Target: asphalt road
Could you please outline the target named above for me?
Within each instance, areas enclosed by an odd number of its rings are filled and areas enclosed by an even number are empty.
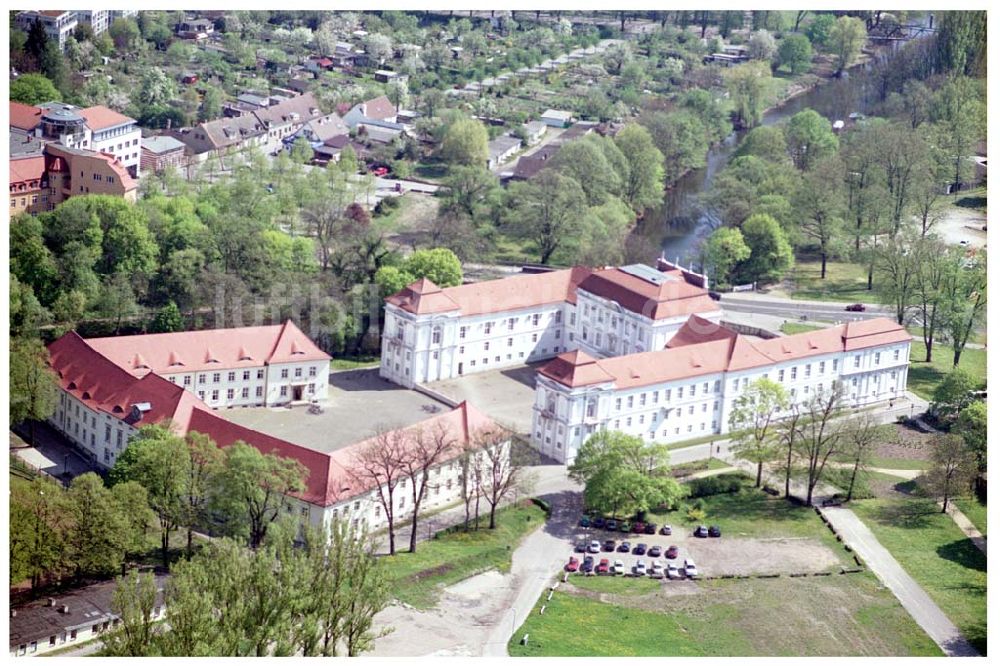
[[[893,312],[883,306],[875,304],[866,304],[866,312],[849,312],[845,310],[846,303],[799,300],[766,296],[754,293],[723,293],[720,303],[725,311],[771,315],[793,321],[797,321],[805,314],[805,321],[840,322],[895,316]]]
[[[849,509],[837,507],[828,507],[821,510],[836,530],[863,560],[875,574],[893,593],[918,624],[941,648],[949,656],[981,656],[927,594],[880,543],[867,526]]]

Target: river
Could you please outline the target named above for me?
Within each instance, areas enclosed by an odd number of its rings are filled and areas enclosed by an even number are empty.
[[[705,167],[691,171],[666,190],[663,204],[656,208],[647,210],[642,223],[634,231],[646,237],[651,244],[660,246],[665,257],[670,260],[678,259],[685,264],[699,265],[699,250],[702,240],[722,223],[704,204],[702,195],[710,190],[714,178],[725,167],[745,132],[733,132],[721,143],[709,151]],[[865,75],[866,65],[855,67],[846,77],[826,81],[788,100],[782,105],[766,112],[762,119],[762,125],[771,125],[783,121],[803,109],[811,108],[831,121],[848,119],[849,114],[856,112],[867,114],[878,99]]]

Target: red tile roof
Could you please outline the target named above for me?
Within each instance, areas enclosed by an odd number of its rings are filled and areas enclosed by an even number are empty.
[[[418,281],[393,296],[388,297],[386,301],[414,314],[428,314],[459,309],[464,316],[510,311],[561,302],[576,303],[576,287],[591,271],[582,266],[569,269],[526,275],[521,275],[442,289],[428,280]]]
[[[705,289],[688,283],[679,270],[661,272],[663,279],[662,284],[655,284],[617,267],[595,272],[578,285],[581,289],[600,297],[615,301],[627,310],[655,320],[716,311],[720,309],[717,303],[711,299]]]
[[[22,183],[37,180],[41,180],[45,174],[45,157],[40,155],[26,158],[16,159],[10,159],[10,184]]]
[[[613,381],[616,388],[620,389],[651,385],[726,371],[739,371],[797,359],[909,341],[912,337],[903,327],[886,318],[849,323],[820,330],[761,341],[742,336],[700,317],[692,316],[671,340],[665,349],[597,360],[581,352],[577,355],[562,354],[538,370],[541,374],[570,387]]]
[[[152,372],[162,375],[192,372],[257,367],[266,364],[327,360],[331,357],[321,350],[289,320],[279,325],[127,336],[120,336],[88,339],[87,344],[121,368],[138,378]]]
[[[27,132],[31,132],[40,124],[42,112],[41,108],[13,101],[10,101],[10,126]]]
[[[104,106],[94,106],[77,111],[85,120],[87,125],[92,131],[96,131],[124,124],[135,123],[135,119],[124,115]]]

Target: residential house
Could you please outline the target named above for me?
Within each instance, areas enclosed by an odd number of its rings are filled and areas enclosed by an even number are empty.
[[[290,149],[294,142],[301,137],[308,141],[313,148],[321,146],[328,140],[338,136],[349,137],[350,130],[339,115],[335,113],[327,114],[308,121],[292,134],[288,135],[284,140],[285,146]]]
[[[397,81],[405,84],[408,80],[408,76],[389,70],[375,70],[374,77],[377,82],[386,83]]]
[[[16,25],[25,32],[29,32],[33,24],[37,21],[41,23],[48,38],[58,44],[60,50],[64,50],[67,37],[72,35],[78,23],[76,10],[29,10],[18,12],[15,21]]]
[[[563,128],[569,127],[573,122],[573,112],[549,109],[540,116],[541,121],[547,125],[552,127]]]
[[[397,124],[397,108],[385,95],[359,103],[350,109],[344,116],[344,120],[352,130],[359,124],[375,122]]]
[[[278,103],[255,112],[255,115],[266,130],[266,151],[273,153],[280,149],[284,139],[298,131],[305,123],[319,118],[323,115],[319,108],[319,104],[312,92],[284,100]]]
[[[266,129],[253,113],[238,117],[226,117],[202,123],[193,128],[175,131],[172,135],[187,145],[194,156],[202,161],[211,155],[220,157],[247,147],[264,145],[266,141]]]
[[[134,178],[138,178],[140,174],[141,150],[140,144],[142,135],[136,120],[103,106],[93,106],[79,111],[91,133],[91,143],[89,148],[96,151],[109,153],[115,156]]]
[[[9,211],[11,217],[24,212],[35,214],[50,209],[48,176],[45,167],[46,158],[42,155],[31,155],[16,159],[10,159],[10,206]]]
[[[116,580],[107,580],[23,603],[12,604],[9,625],[10,657],[42,655],[64,647],[85,643],[119,627],[121,619],[112,604],[117,584]],[[165,616],[164,589],[167,578],[166,574],[154,574],[154,580],[156,592],[150,617],[154,620],[162,620]]]
[[[534,145],[540,142],[545,135],[548,125],[541,121],[532,121],[523,125],[523,127],[527,140],[528,145]]]
[[[83,24],[90,24],[94,36],[99,36],[105,32],[110,26],[110,16],[111,12],[108,10],[77,10],[75,12],[78,23]]]
[[[178,36],[184,39],[189,39],[200,40],[206,38],[215,31],[214,24],[211,20],[201,18],[184,19],[176,25],[175,31]]]
[[[145,171],[160,173],[169,165],[179,169],[186,165],[186,145],[173,137],[165,135],[142,138],[141,168]]]
[[[488,153],[487,168],[492,169],[502,164],[508,160],[521,148],[522,142],[519,138],[509,135],[502,135],[489,142],[488,147]]]

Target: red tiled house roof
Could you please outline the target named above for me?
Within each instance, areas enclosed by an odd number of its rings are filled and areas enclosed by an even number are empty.
[[[10,117],[10,127],[29,133],[33,132],[37,128],[41,121],[42,109],[37,107],[13,101],[9,101]]]
[[[85,119],[87,125],[92,131],[96,131],[125,124],[136,123],[135,119],[124,115],[104,106],[93,106],[78,111],[79,115]]]
[[[663,282],[657,285],[617,268],[613,268],[595,272],[580,283],[579,288],[597,296],[615,301],[628,310],[655,320],[720,310],[718,306],[708,295],[704,289],[688,283],[680,271],[670,271],[662,272]]]

